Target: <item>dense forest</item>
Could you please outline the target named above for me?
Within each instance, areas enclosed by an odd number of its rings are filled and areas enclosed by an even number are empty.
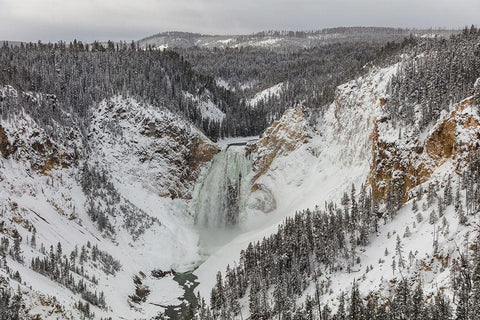
[[[27,112],[40,123],[48,126],[52,121],[69,126],[68,120],[75,117],[85,128],[88,124],[91,107],[103,99],[116,95],[130,96],[159,108],[165,108],[178,113],[191,121],[214,138],[219,137],[220,123],[213,124],[207,119],[203,119],[198,109],[185,93],[200,96],[207,92],[217,107],[231,116],[234,121],[222,125],[230,130],[223,135],[241,134],[245,135],[249,133],[251,115],[241,110],[235,97],[228,91],[215,85],[213,78],[199,74],[193,71],[189,63],[176,53],[171,51],[163,52],[156,50],[140,50],[133,44],[115,44],[110,41],[106,47],[97,42],[91,45],[75,42],[68,44],[64,43],[46,44],[39,43],[16,46],[10,46],[6,43],[0,48],[0,84],[12,86],[22,92],[30,92],[34,95],[40,93],[33,100],[31,95],[23,95],[13,101],[1,103],[2,116],[6,117],[9,113],[19,111],[18,105],[22,105]]]
[[[455,102],[472,95],[475,82],[480,76],[480,31],[473,26],[465,29],[461,34],[452,36],[448,39],[425,39],[408,52],[411,58],[401,64],[401,69],[391,82],[389,90],[390,96],[387,112],[395,120],[407,125],[420,119],[421,128],[424,128],[434,120],[438,119],[441,111],[446,110]]]
[[[11,45],[5,43],[0,48],[0,114],[3,119],[12,119],[21,112],[27,112],[52,138],[65,139],[66,135],[58,126],[69,128],[76,126],[87,137],[93,109],[96,104],[115,95],[132,97],[160,109],[167,109],[194,124],[213,140],[226,137],[257,135],[289,107],[299,103],[319,116],[335,98],[335,87],[361,75],[372,66],[389,65],[401,61],[400,68],[389,84],[385,112],[392,123],[407,126],[419,121],[424,130],[454,103],[475,93],[479,97],[480,58],[480,31],[473,26],[447,39],[408,37],[402,42],[375,43],[367,42],[334,43],[312,48],[277,51],[259,47],[211,49],[195,47],[161,51],[151,47],[141,49],[134,43],[85,44],[80,42],[48,44],[38,43]],[[268,319],[478,319],[480,298],[480,237],[475,243],[459,248],[457,257],[450,262],[450,287],[425,294],[425,286],[418,277],[411,277],[416,258],[402,245],[402,239],[410,237],[410,229],[395,234],[396,244],[391,270],[397,278],[389,288],[389,293],[377,291],[361,294],[357,282],[353,282],[350,292],[339,292],[335,303],[326,303],[324,298],[333,294],[332,282],[326,275],[357,270],[362,262],[362,252],[377,234],[380,225],[394,221],[401,210],[408,210],[418,223],[438,224],[438,234],[448,234],[449,223],[445,216],[446,211],[454,213],[455,224],[465,227],[473,227],[480,211],[480,152],[472,150],[468,167],[450,176],[444,184],[434,182],[415,188],[408,204],[403,204],[403,194],[392,188],[384,203],[377,203],[368,187],[352,185],[338,203],[327,202],[314,208],[297,212],[282,223],[276,233],[250,245],[241,252],[238,263],[217,274],[216,284],[212,289],[208,306],[199,295],[198,302],[185,317],[189,319],[243,319],[242,306],[248,305],[248,318],[253,320]],[[59,284],[80,297],[74,307],[86,318],[94,318],[91,306],[104,311],[109,309],[103,291],[93,291],[99,279],[85,272],[86,265],[102,277],[120,272],[123,266],[111,255],[89,242],[66,253],[59,242],[55,245],[37,244],[35,226],[27,224],[28,236],[22,243],[42,253],[26,262],[21,249],[22,239],[17,229],[3,230],[3,221],[0,225],[0,265],[12,282],[22,283],[22,276],[9,267],[6,257]],[[160,222],[122,197],[101,167],[84,162],[78,173],[79,186],[85,197],[85,212],[105,238],[115,239],[114,217],[124,217],[122,224],[135,241]],[[21,291],[15,292],[0,276],[0,318],[21,319],[23,299]],[[226,116],[221,119],[208,118],[198,107],[198,100],[209,100]],[[248,102],[255,94],[281,83],[285,84],[277,95],[271,95],[253,105]],[[430,256],[437,257],[439,243],[433,240]],[[358,277],[373,271],[373,266],[365,265]],[[147,301],[138,294],[128,297],[133,301]],[[137,275],[137,291],[143,288]]]
[[[4,118],[22,108],[47,129],[50,134],[55,134],[52,122],[69,127],[77,124],[84,130],[88,125],[91,107],[103,99],[116,95],[130,96],[159,108],[166,108],[188,119],[214,140],[222,137],[257,135],[288,108],[299,102],[315,108],[321,107],[331,102],[337,85],[362,73],[366,64],[390,56],[414,39],[401,44],[389,43],[384,46],[370,43],[338,43],[322,47],[278,53],[267,49],[249,47],[236,49],[176,49],[177,52],[138,48],[135,43],[84,44],[80,42],[47,44],[34,43],[11,46],[5,42],[0,49],[0,85],[9,85],[23,93],[17,98],[3,96],[0,101],[0,110]],[[255,92],[280,82],[288,83],[278,97],[272,97],[252,107],[246,102]],[[211,100],[225,115],[225,119],[211,119],[203,115],[192,97]],[[230,90],[216,84],[217,78],[225,78],[236,87]],[[240,85],[254,82],[254,87],[239,90]]]
[[[255,93],[281,83],[285,84],[278,96],[271,96],[255,105],[254,111],[265,116],[256,119],[262,123],[255,127],[264,128],[283,113],[285,109],[297,103],[301,103],[308,107],[323,110],[325,106],[333,101],[336,86],[364,73],[369,63],[383,64],[392,62],[397,53],[403,48],[412,46],[417,40],[411,36],[400,43],[390,42],[383,44],[365,42],[345,43],[338,43],[300,50],[282,51],[281,52],[264,48],[248,47],[217,49],[196,48],[174,49],[187,60],[191,61],[193,68],[203,74],[207,74],[218,79],[226,80],[231,90],[235,92],[241,102],[245,101]]]

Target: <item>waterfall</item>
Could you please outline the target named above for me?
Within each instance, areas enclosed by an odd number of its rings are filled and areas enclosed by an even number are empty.
[[[242,214],[245,209],[250,187],[249,182],[249,175],[251,168],[251,162],[249,157],[245,155],[245,147],[237,145],[230,145],[215,156],[210,167],[195,190],[193,202],[193,207],[195,214],[195,223],[198,227],[207,229],[218,228],[231,228],[237,226]]]

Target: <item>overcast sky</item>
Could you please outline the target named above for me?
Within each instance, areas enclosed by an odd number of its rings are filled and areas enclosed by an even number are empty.
[[[103,0],[102,0],[0,0],[0,40],[43,41],[71,40],[76,39],[85,41],[102,40],[136,40],[163,31],[186,31],[213,34],[242,34],[265,30],[308,30],[339,26],[387,26],[415,28],[443,27],[458,28],[468,25],[480,23],[480,0]]]

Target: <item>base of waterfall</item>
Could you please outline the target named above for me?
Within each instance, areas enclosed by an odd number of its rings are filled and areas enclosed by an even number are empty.
[[[278,231],[278,226],[288,217],[293,215],[296,211],[314,207],[318,205],[323,205],[325,201],[338,201],[343,191],[348,189],[354,183],[358,185],[365,181],[368,170],[368,161],[361,160],[349,166],[344,166],[336,161],[335,157],[330,156],[335,145],[331,146],[324,141],[322,136],[316,136],[296,150],[285,156],[276,158],[268,175],[262,176],[260,182],[266,186],[272,193],[277,204],[277,208],[267,214],[249,207],[244,214],[246,218],[242,225],[241,233],[234,236],[216,250],[210,254],[206,260],[196,269],[195,273],[201,281],[196,289],[208,303],[210,296],[210,290],[215,284],[217,271],[225,271],[228,264],[233,268],[240,257],[240,252],[246,248],[249,243],[259,241]],[[310,150],[319,150],[314,153]],[[256,195],[252,194],[250,198]]]

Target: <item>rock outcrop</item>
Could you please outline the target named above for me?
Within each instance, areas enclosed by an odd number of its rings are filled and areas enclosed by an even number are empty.
[[[3,157],[6,158],[9,156],[12,151],[11,150],[11,145],[8,139],[8,137],[5,131],[1,125],[0,127],[0,152]]]
[[[116,172],[111,172],[112,176],[122,175],[133,182],[140,182],[142,186],[163,197],[190,199],[194,184],[198,177],[201,167],[212,159],[219,150],[208,138],[186,121],[166,110],[159,110],[143,104],[133,99],[120,97],[114,97],[101,103],[95,112],[92,121],[89,135],[89,139],[94,147],[92,151],[91,160],[103,163],[108,170],[115,168]]]
[[[31,169],[46,174],[57,166],[64,168],[70,167],[77,159],[77,155],[75,149],[65,144],[56,143],[46,134],[44,130],[35,125],[32,119],[18,118],[15,123],[10,126],[0,126],[0,153],[4,158],[13,157],[18,160],[29,161]]]
[[[255,173],[252,181],[254,182],[269,169],[274,159],[280,156],[288,154],[296,149],[310,138],[310,129],[304,112],[300,106],[286,110],[280,119],[276,121],[264,131],[258,141],[247,146],[247,155],[252,155],[253,169]],[[252,191],[256,191],[260,186],[254,183],[252,187]]]
[[[398,128],[394,130],[390,120],[381,118],[376,121],[373,137],[373,158],[371,167],[370,182],[372,189],[373,197],[379,201],[384,201],[389,193],[393,188],[402,193],[402,200],[406,202],[409,198],[408,191],[429,179],[436,168],[444,164],[447,160],[451,160],[456,169],[459,173],[468,162],[468,157],[479,148],[480,138],[478,106],[474,103],[474,99],[470,97],[455,105],[449,113],[444,113],[430,131],[424,134],[413,128]],[[391,138],[397,132],[395,139]]]
[[[192,170],[196,172],[200,167],[206,163],[211,161],[216,154],[220,151],[219,148],[210,142],[208,142],[200,137],[196,137],[192,142],[189,155],[187,159],[188,163],[188,167]]]

